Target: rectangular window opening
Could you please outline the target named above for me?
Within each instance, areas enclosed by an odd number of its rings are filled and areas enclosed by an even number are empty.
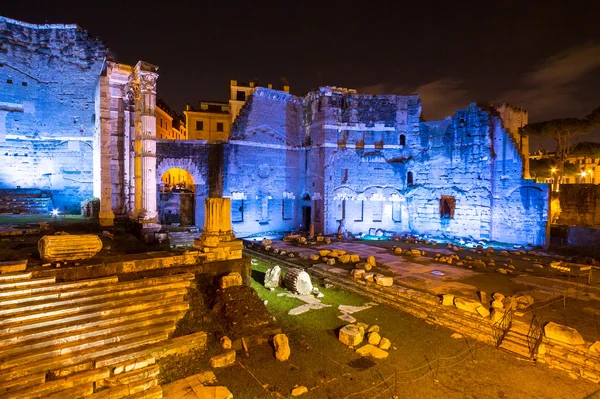
[[[196,121],[196,130],[199,131],[203,131],[203,121]]]
[[[362,201],[356,201],[356,213],[354,221],[357,222],[361,222],[363,221],[364,213],[364,201],[360,200]]]
[[[383,202],[381,201],[371,201],[372,217],[372,221],[375,222],[382,222],[383,208]]]
[[[401,203],[398,201],[392,201],[392,220],[395,222],[401,222]]]
[[[282,199],[282,219],[285,220],[291,220],[293,217],[293,199],[289,198],[286,198]]]
[[[450,219],[454,218],[455,207],[456,201],[453,196],[448,196],[442,195],[440,201],[440,217],[446,219]]]
[[[240,223],[244,221],[243,216],[244,205],[244,201],[241,199],[237,199],[239,200],[231,200],[231,219],[232,223]]]
[[[224,130],[224,124],[222,122],[218,122],[216,128],[217,132],[223,132]]]

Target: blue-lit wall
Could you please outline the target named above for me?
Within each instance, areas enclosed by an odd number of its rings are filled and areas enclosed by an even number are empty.
[[[105,48],[98,40],[90,38],[86,32],[73,25],[57,25],[45,26],[31,25],[0,17],[0,189],[25,188],[37,188],[51,193],[55,207],[67,212],[79,212],[80,201],[93,196],[93,139],[96,122],[96,92],[105,57]]]
[[[307,200],[302,201],[304,169],[304,158],[302,130],[302,102],[287,93],[264,89],[259,89],[252,97],[237,119],[233,129],[231,139],[225,148],[224,183],[224,197],[232,197],[232,222],[235,233],[240,237],[259,232],[286,231],[295,228],[303,229],[309,227],[303,225],[302,206],[310,205]]]
[[[421,104],[417,96],[380,96],[358,95],[333,88],[323,88],[301,99],[271,90],[259,88],[237,119],[225,159],[225,195],[243,200],[243,214],[237,213],[234,229],[239,235],[295,229],[307,229],[305,212],[307,207],[316,232],[337,233],[341,220],[347,232],[367,233],[372,229],[453,237],[466,237],[514,243],[544,245],[546,236],[548,203],[548,187],[522,179],[522,159],[515,144],[502,126],[499,116],[492,110],[484,110],[474,104],[443,121],[420,122]]]

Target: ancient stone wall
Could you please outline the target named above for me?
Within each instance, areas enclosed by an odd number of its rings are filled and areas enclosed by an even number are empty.
[[[564,184],[560,186],[559,198],[560,202],[560,214],[558,217],[558,223],[575,226],[596,226],[600,225],[600,186],[592,184]]]
[[[305,229],[309,226],[303,226],[300,198],[302,188],[301,179],[303,175],[302,150],[302,113],[300,103],[297,98],[285,93],[259,87],[238,117],[234,126],[231,139],[225,147],[224,190],[223,196],[232,198],[232,224],[237,236],[242,236],[262,231],[282,231],[298,228]]]
[[[331,234],[340,230],[355,233],[365,233],[381,230],[445,236],[456,236],[516,243],[541,245],[545,244],[548,213],[548,187],[522,178],[523,166],[518,145],[503,126],[500,116],[493,109],[485,110],[474,104],[443,121],[420,122],[421,104],[417,96],[367,96],[332,88],[323,88],[307,95],[301,102],[296,97],[260,88],[246,105],[238,119],[225,158],[227,172],[224,177],[226,193],[241,202],[234,220],[234,231],[242,234],[299,228],[307,230],[311,221],[316,232]]]
[[[12,189],[17,187],[42,189],[51,193],[55,207],[63,211],[79,212],[80,201],[92,196],[93,188],[93,137],[96,126],[96,97],[99,77],[103,69],[106,51],[101,42],[88,36],[87,32],[74,25],[31,25],[0,16],[0,188]]]

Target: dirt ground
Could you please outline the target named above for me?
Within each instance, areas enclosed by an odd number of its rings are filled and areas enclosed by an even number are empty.
[[[168,249],[144,243],[127,231],[127,226],[117,224],[113,229],[102,229],[94,219],[86,219],[76,215],[66,215],[55,218],[44,215],[0,215],[0,230],[8,230],[12,225],[14,229],[39,229],[41,221],[48,224],[50,229],[35,234],[0,236],[0,261],[28,259],[29,264],[36,264],[41,262],[37,247],[39,239],[44,235],[62,231],[72,234],[97,234],[103,242],[103,248],[94,258],[109,256],[121,255]],[[109,231],[114,236],[111,238],[102,235],[104,230]]]
[[[261,283],[269,264],[254,260],[253,265],[253,287],[258,297],[248,291],[239,292],[224,300],[244,301],[244,307],[237,306],[238,310],[257,307],[266,301],[266,309],[288,336],[292,355],[287,362],[277,362],[270,343],[264,343],[250,348],[247,357],[242,350],[237,351],[237,361],[234,366],[214,370],[219,384],[227,386],[236,398],[288,398],[295,384],[306,386],[310,391],[301,398],[338,399],[389,398],[456,398],[583,398],[600,389],[596,384],[583,380],[573,380],[565,373],[522,360],[486,345],[469,340],[450,338],[453,332],[444,328],[427,324],[422,320],[383,305],[375,305],[353,314],[358,321],[379,326],[381,335],[392,341],[389,357],[383,360],[360,358],[355,352],[338,341],[337,330],[347,323],[337,317],[341,315],[337,305],[363,306],[368,300],[338,289],[317,286],[324,295],[321,302],[331,306],[294,316],[288,315],[289,310],[303,304],[299,299],[277,295],[288,292],[282,287],[271,291],[264,288]],[[196,372],[209,369],[208,358],[219,351],[214,332],[208,331],[210,337],[207,354],[192,353],[185,357],[169,359],[171,365],[163,362],[163,367],[171,367],[176,374]],[[236,329],[230,322],[224,324],[232,326],[231,333]]]

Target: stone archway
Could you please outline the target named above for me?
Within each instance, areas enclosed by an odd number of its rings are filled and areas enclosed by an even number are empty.
[[[202,220],[198,216],[198,207],[202,208],[202,200],[198,197],[203,195],[201,187],[206,184],[205,180],[194,162],[189,159],[165,158],[159,162],[156,169],[158,189],[158,201],[159,221],[163,224],[169,224],[192,225],[202,223]],[[171,177],[176,176],[175,182],[165,177],[167,176]]]
[[[162,176],[170,169],[182,169],[188,172],[192,177],[196,185],[201,185],[206,184],[206,182],[197,166],[193,161],[189,159],[177,158],[163,158],[158,164],[156,170],[156,179],[157,183],[160,183]]]

